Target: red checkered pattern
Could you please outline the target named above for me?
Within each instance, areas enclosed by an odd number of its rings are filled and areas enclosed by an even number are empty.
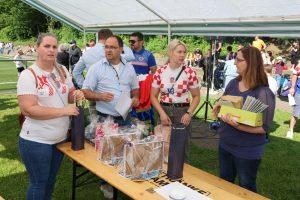
[[[160,88],[161,94],[161,101],[167,103],[188,103],[189,101],[189,89],[193,88],[197,88],[199,84],[198,79],[195,72],[192,68],[188,67],[185,67],[185,69],[177,81],[174,86],[174,94],[169,93],[167,90],[171,88],[173,84],[171,80],[175,80],[173,79],[178,75],[176,74],[172,74],[173,72],[169,69],[168,65],[165,65],[165,66],[158,68],[153,78],[153,81],[152,86],[156,88]]]

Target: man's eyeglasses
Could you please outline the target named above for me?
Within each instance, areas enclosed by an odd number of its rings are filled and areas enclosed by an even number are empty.
[[[120,48],[118,47],[105,45],[104,48],[108,50],[114,50]]]
[[[235,61],[239,63],[244,61],[246,60],[242,59],[236,57],[235,60]]]
[[[135,44],[138,40],[129,40],[130,45],[131,44]]]
[[[50,73],[50,76],[53,80],[57,88],[60,88],[61,86],[61,85],[56,76],[54,73]]]

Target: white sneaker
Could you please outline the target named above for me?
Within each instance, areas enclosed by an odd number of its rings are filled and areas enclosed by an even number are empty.
[[[104,184],[100,186],[101,191],[102,191],[105,198],[109,199],[113,199],[113,187],[111,185],[107,184]]]
[[[294,135],[292,131],[288,131],[286,137],[286,138],[293,139],[293,135]]]

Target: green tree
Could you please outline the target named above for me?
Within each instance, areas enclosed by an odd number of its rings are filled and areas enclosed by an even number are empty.
[[[24,3],[19,0],[0,0],[0,38],[8,40],[15,40],[26,39],[37,36],[39,32],[45,32],[47,29],[47,19],[45,15]]]

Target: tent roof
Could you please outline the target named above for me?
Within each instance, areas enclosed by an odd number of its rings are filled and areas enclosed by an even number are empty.
[[[40,11],[72,26],[80,30],[84,30],[87,32],[95,32],[104,27],[110,28],[117,33],[131,33],[134,31],[140,31],[146,34],[168,34],[168,24],[172,34],[183,35],[213,35],[236,36],[249,36],[258,35],[279,37],[281,36],[296,37],[300,37],[300,0],[294,0],[209,0],[124,0],[40,0],[21,0]]]

